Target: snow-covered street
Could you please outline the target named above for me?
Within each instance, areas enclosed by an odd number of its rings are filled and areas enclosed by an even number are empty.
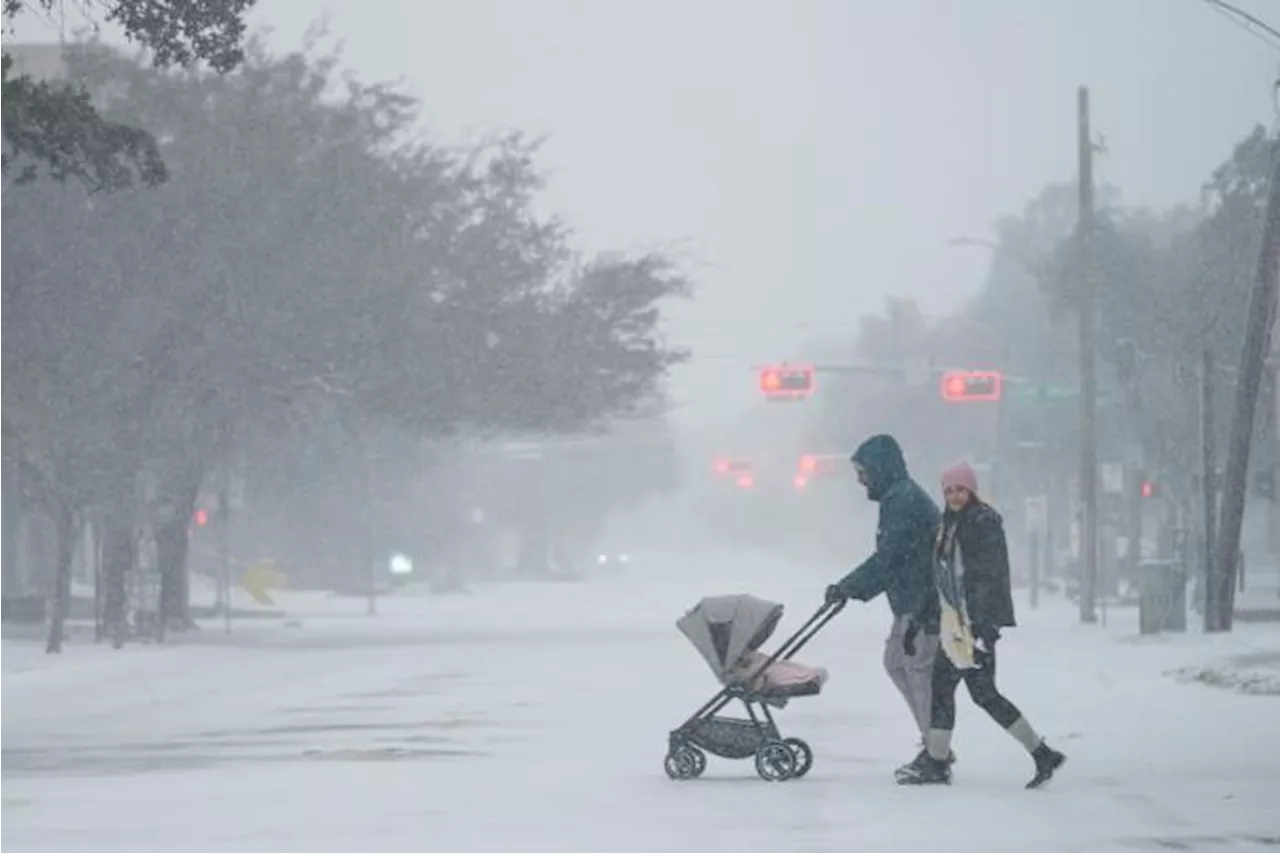
[[[789,608],[774,643],[795,628],[820,601],[824,572],[754,560],[716,573],[700,565],[672,566],[596,583],[480,586],[469,596],[384,599],[378,619],[365,618],[358,600],[287,599],[302,625],[243,621],[229,638],[214,624],[170,647],[107,648],[73,644],[61,658],[46,658],[34,643],[5,642],[3,660],[3,841],[6,851],[238,851],[375,851],[381,853],[555,851],[916,851],[1260,850],[1280,843],[1280,697],[1176,679],[1171,671],[1233,659],[1265,663],[1280,653],[1280,626],[1242,624],[1231,636],[1137,638],[1134,611],[1111,612],[1108,628],[1082,629],[1070,608],[1052,597],[1036,612],[1019,599],[1021,624],[1001,645],[1001,685],[1070,762],[1046,790],[1025,792],[1032,765],[1024,752],[960,696],[955,783],[950,788],[906,789],[895,786],[891,771],[915,751],[907,709],[880,669],[887,607],[853,605],[800,656],[833,672],[823,696],[796,701],[778,717],[784,733],[807,738],[816,752],[814,773],[802,780],[773,784],[758,779],[750,762],[713,759],[703,780],[676,783],[661,770],[666,736],[715,689],[706,666],[673,625],[701,595],[745,591],[783,601]]]

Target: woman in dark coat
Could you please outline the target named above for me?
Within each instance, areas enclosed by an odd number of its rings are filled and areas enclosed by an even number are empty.
[[[902,784],[949,784],[951,772],[951,741],[956,712],[955,695],[959,683],[963,680],[973,701],[1027,750],[1035,763],[1035,775],[1026,787],[1033,788],[1043,785],[1064,762],[1066,757],[1048,746],[1018,709],[996,687],[996,648],[1001,628],[1015,626],[1006,538],[1000,514],[979,498],[976,474],[966,463],[959,463],[943,473],[942,484],[946,506],[936,545],[936,572],[939,594],[918,617],[925,631],[937,630],[940,615],[938,603],[949,604],[973,638],[973,667],[961,668],[948,655],[945,642],[935,661],[932,679],[931,717],[925,753],[898,776]]]

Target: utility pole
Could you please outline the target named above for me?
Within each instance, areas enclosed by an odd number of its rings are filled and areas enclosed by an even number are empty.
[[[373,481],[373,469],[374,453],[371,445],[372,439],[361,432],[358,436],[360,455],[360,473],[362,485],[363,546],[362,550],[365,563],[366,601],[366,615],[373,616],[378,614],[377,589],[377,544],[374,530]]]
[[[1277,346],[1276,338],[1273,334],[1271,355],[1273,374],[1272,389],[1273,403],[1271,441],[1271,456],[1270,475],[1272,486],[1271,503],[1269,513],[1269,551],[1274,559],[1280,556],[1280,350]],[[1277,587],[1277,596],[1280,597],[1280,586]]]
[[[222,576],[221,585],[224,591],[224,629],[226,634],[232,634],[232,601],[233,593],[231,549],[232,545],[230,521],[231,513],[231,504],[230,495],[234,464],[233,439],[233,428],[228,422],[223,438],[224,444],[223,475],[220,485],[218,500],[219,504],[220,541],[222,558]]]
[[[1229,631],[1232,626],[1236,574],[1239,568],[1239,551],[1247,488],[1247,473],[1251,440],[1255,425],[1257,404],[1274,319],[1280,272],[1280,140],[1271,142],[1271,170],[1267,203],[1257,273],[1251,293],[1224,478],[1221,520],[1216,550],[1215,601],[1219,612],[1211,630]]]
[[[1083,623],[1097,622],[1096,604],[1098,575],[1098,489],[1096,340],[1096,281],[1092,268],[1092,246],[1094,225],[1093,152],[1090,130],[1089,89],[1082,85],[1078,90],[1079,215],[1077,234],[1077,259],[1080,279],[1079,348],[1081,392],[1080,427],[1080,482],[1082,507],[1080,544],[1081,558],[1080,618]]]
[[[1216,600],[1217,583],[1215,579],[1214,560],[1216,541],[1217,502],[1216,495],[1215,427],[1212,388],[1215,365],[1212,349],[1206,344],[1202,352],[1200,402],[1202,459],[1201,464],[1201,497],[1203,508],[1203,547],[1202,560],[1204,629],[1212,632],[1217,617]]]

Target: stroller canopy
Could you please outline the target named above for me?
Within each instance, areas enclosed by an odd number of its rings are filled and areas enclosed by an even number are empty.
[[[783,613],[784,605],[743,594],[706,597],[676,623],[678,628],[691,642],[707,662],[719,680],[723,682],[732,668],[747,652],[755,650],[766,641],[775,629]]]

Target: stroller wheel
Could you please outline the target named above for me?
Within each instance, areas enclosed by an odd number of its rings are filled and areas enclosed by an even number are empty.
[[[699,775],[705,767],[705,757],[699,762],[698,756],[692,748],[687,746],[680,746],[667,753],[664,762],[664,769],[670,779],[677,780],[684,780],[694,778]]]
[[[699,778],[704,772],[707,765],[707,758],[705,753],[697,747],[692,745],[687,745],[683,748],[687,750],[693,762],[693,772],[690,778]]]
[[[771,740],[763,742],[756,752],[755,763],[758,775],[767,781],[783,781],[792,777],[795,772],[797,764],[796,754],[792,750],[785,742],[777,740]]]
[[[782,742],[793,752],[795,759],[795,768],[791,778],[800,778],[806,775],[812,767],[813,761],[813,753],[811,747],[803,740],[799,738],[787,738]]]

